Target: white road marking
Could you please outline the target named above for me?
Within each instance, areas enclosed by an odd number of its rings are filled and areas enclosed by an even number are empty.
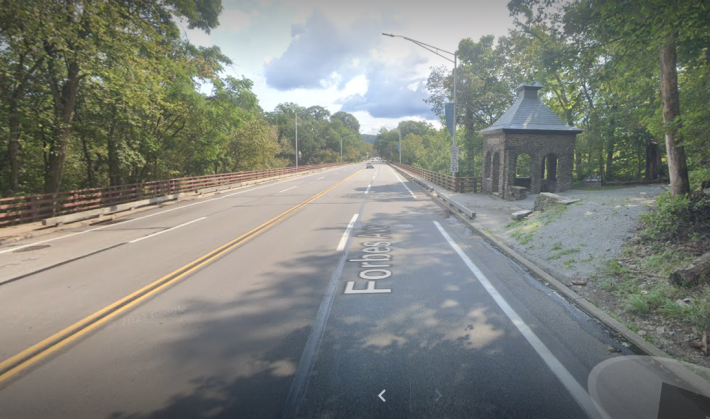
[[[371,183],[369,186],[368,184],[367,190],[366,188],[365,194],[369,194],[368,193],[371,187]]]
[[[341,238],[341,239],[336,249],[336,251],[340,252],[340,251],[344,250],[345,246],[354,226],[355,223],[358,217],[358,214],[355,214],[352,218],[347,227]]]
[[[399,177],[395,171],[390,167],[390,169],[395,176],[409,192],[412,196],[412,197],[416,199],[416,197],[414,194]]]
[[[155,213],[148,215],[126,220],[121,223],[124,224],[148,218],[169,212],[207,203],[214,200],[223,199],[232,196],[245,193],[264,188],[273,186],[278,184],[290,182],[298,179],[302,179],[317,175],[316,174],[280,181],[257,187],[248,189],[219,197],[205,200]],[[106,225],[103,226],[57,237],[50,239],[35,242],[2,250],[0,250],[0,254],[12,252],[25,248],[36,245],[54,241],[107,228],[113,225]]]
[[[149,238],[168,232],[179,228],[193,223],[208,218],[206,217],[201,217],[201,218],[193,220],[171,228],[155,233],[136,239],[133,240],[128,242],[130,244],[138,242],[143,240]]]
[[[297,186],[293,186],[293,187],[288,188],[281,191],[278,192],[281,193],[292,189],[297,188]]]
[[[321,177],[317,179],[315,180],[318,180],[325,179],[323,178],[325,177]]]
[[[453,240],[437,221],[433,221],[436,227],[474,275],[501,309],[512,322],[569,392],[590,418],[598,418],[602,417],[596,408],[590,396],[586,391],[552,353],[532,330],[497,291],[488,279]]]

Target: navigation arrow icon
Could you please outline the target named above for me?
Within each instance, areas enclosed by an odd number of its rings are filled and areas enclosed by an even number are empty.
[[[442,396],[442,394],[437,390],[439,389],[435,389],[435,390],[438,395],[438,396],[435,400],[436,403]]]
[[[387,402],[386,401],[382,396],[385,392],[387,390],[382,390],[382,391],[378,396],[383,402]]]

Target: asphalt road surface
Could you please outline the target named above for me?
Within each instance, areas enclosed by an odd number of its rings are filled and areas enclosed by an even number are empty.
[[[134,214],[106,224],[82,227],[0,247],[0,418],[15,418],[381,418],[572,418],[599,417],[586,390],[587,377],[596,364],[619,355],[608,350],[619,346],[597,322],[576,309],[485,242],[384,164],[365,170],[364,163]]]

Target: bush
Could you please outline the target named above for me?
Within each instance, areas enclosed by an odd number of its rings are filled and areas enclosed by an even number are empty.
[[[656,201],[656,208],[639,216],[644,230],[639,234],[641,239],[665,242],[698,241],[710,236],[710,196],[700,192],[695,192],[685,196],[672,197],[669,193],[659,196]]]

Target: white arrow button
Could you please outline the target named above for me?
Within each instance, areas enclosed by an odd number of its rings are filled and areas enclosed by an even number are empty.
[[[384,402],[386,401],[382,396],[385,392],[387,390],[382,390],[382,392],[377,396]]]

